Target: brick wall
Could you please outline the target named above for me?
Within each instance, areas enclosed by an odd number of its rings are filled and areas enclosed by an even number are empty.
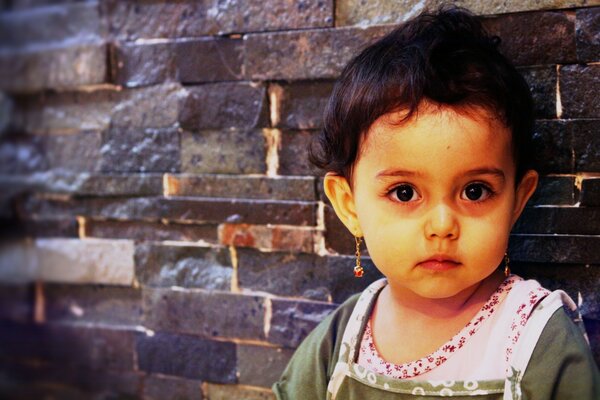
[[[400,2],[345,0],[116,1],[4,0],[0,2],[0,213],[3,239],[0,245],[0,388],[3,397],[38,398],[47,393],[58,397],[147,398],[270,399],[270,387],[303,337],[340,302],[380,276],[369,263],[363,280],[353,279],[353,242],[323,198],[319,176],[307,163],[305,146],[320,126],[321,114],[334,79],[355,51],[421,9],[423,2]],[[483,16],[486,26],[503,37],[503,50],[519,67],[531,85],[537,102],[536,157],[542,184],[511,236],[511,256],[514,271],[538,279],[549,288],[565,288],[580,304],[596,357],[600,362],[600,108],[600,2],[594,0],[495,2],[467,0],[459,2]]]

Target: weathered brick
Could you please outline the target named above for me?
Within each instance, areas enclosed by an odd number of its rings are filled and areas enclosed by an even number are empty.
[[[246,49],[244,65],[247,79],[258,80],[293,80],[323,78],[336,78],[346,64],[361,48],[390,31],[392,27],[372,27],[370,28],[351,28],[312,30],[297,32],[285,32],[258,34],[250,34],[245,37]]]
[[[34,289],[32,285],[12,285],[0,284],[0,320],[9,320],[24,323],[32,321],[34,300]]]
[[[24,237],[43,238],[41,237],[50,238],[79,238],[79,225],[76,218],[62,219],[53,219],[48,219],[39,220],[29,219],[19,220],[13,228],[13,236],[22,238]]]
[[[80,239],[55,238],[42,238],[34,240],[4,244],[0,261],[0,281],[29,281],[39,279],[51,282],[111,284],[118,285],[130,285],[133,281],[133,242],[125,240]]]
[[[233,174],[266,173],[266,142],[262,130],[247,130],[229,129],[227,130],[218,130],[204,131],[192,133],[184,131],[181,138],[181,155],[182,171],[190,173],[212,173]],[[219,149],[218,153],[215,149]]]
[[[142,86],[169,81],[176,81],[186,83],[193,83],[238,80],[242,79],[243,45],[242,39],[216,38],[202,38],[193,40],[153,43],[119,43],[111,46],[111,55],[112,75],[116,83],[129,87]]]
[[[140,324],[142,311],[141,291],[132,288],[94,285],[76,285],[48,284],[44,286],[45,314],[48,321],[75,323],[79,322],[116,325],[127,325],[134,326]]]
[[[600,91],[600,64],[592,64],[588,65],[569,65],[561,66],[559,70],[560,92],[563,113],[562,118],[576,118],[581,117],[586,118],[596,118],[600,113],[600,104],[597,100],[597,95]]]
[[[40,51],[36,51],[0,52],[0,88],[9,92],[31,92],[44,89],[69,89],[84,85],[98,84],[107,82],[106,53],[106,46],[102,44],[86,44],[70,47],[50,47]]]
[[[600,206],[600,178],[584,178],[581,185],[580,202],[580,206],[593,206],[597,207]]]
[[[277,177],[273,178],[261,176],[210,175],[174,174],[166,174],[166,196],[193,196],[212,197],[280,200],[296,200],[311,201],[316,200],[315,189],[315,179],[311,177]]]
[[[510,237],[509,255],[511,260],[526,262],[569,263],[576,263],[591,264],[597,262],[600,258],[600,238],[596,235],[557,235],[515,234]]]
[[[315,82],[301,82],[286,84],[272,84],[269,88],[270,99],[278,113],[275,121],[271,121],[275,127],[291,129],[313,129],[322,127],[322,116],[333,87],[333,82],[329,81]]]
[[[36,12],[29,12],[25,11],[4,13],[0,14],[0,48],[20,49],[30,45],[38,45],[46,43],[59,42],[67,40],[73,42],[91,42],[100,40],[104,34],[97,2],[83,3],[42,8]]]
[[[236,367],[237,361],[235,344],[230,342],[214,341],[188,335],[179,335],[157,332],[151,335],[141,333],[136,336],[136,348],[138,356],[138,368],[146,372],[177,376],[192,379],[205,380],[218,383],[236,383]]]
[[[238,247],[248,247],[257,248],[265,250],[272,250],[302,252],[313,252],[314,248],[314,239],[315,231],[311,229],[283,226],[279,226],[269,225],[265,226],[242,224],[223,224],[219,226],[219,242],[224,245],[230,245]]]
[[[576,10],[576,28],[577,50],[578,59],[580,62],[591,61],[596,61],[600,59],[600,7],[593,8],[587,8]]]
[[[328,250],[337,252],[343,254],[354,254],[355,250],[355,241],[353,236],[338,218],[332,206],[326,204],[324,207],[324,213],[325,233],[324,231],[325,245]]]
[[[238,128],[248,129],[265,127],[269,126],[268,114],[269,110],[266,97],[266,88],[262,85],[246,82],[223,82],[189,87],[179,120],[183,129],[194,131],[211,129]]]
[[[365,276],[361,279],[356,279],[353,274],[354,260],[353,256],[334,257],[330,256],[322,257],[310,254],[297,254],[281,252],[264,253],[248,249],[241,248],[237,250],[238,260],[238,282],[241,287],[286,296],[299,296],[310,299],[325,301],[341,302],[352,294],[362,290],[381,275],[368,258],[361,258],[365,269]]]
[[[419,3],[409,2],[391,2],[384,0],[376,0],[367,2],[360,0],[341,0],[336,2],[336,25],[340,26],[351,25],[359,25],[363,26],[386,23],[398,23],[406,20],[414,16],[425,8],[434,10],[445,2],[441,0],[427,0]],[[543,9],[554,9],[569,8],[589,5],[587,0],[543,0],[511,1],[494,1],[462,0],[457,4],[466,8],[478,15],[502,14]]]
[[[221,199],[204,198],[200,199],[180,198],[147,197],[131,198],[50,198],[36,193],[27,197],[18,203],[18,214],[34,218],[64,218],[77,216],[98,217],[113,219],[145,219],[166,220],[175,222],[220,223],[226,222],[234,223],[296,225],[315,225],[316,202],[284,201]]]
[[[166,241],[164,240],[195,242],[201,241],[213,244],[218,243],[217,225],[213,224],[186,224],[172,223],[167,221],[163,222],[143,221],[119,221],[105,220],[85,219],[83,226],[84,237],[131,239],[138,241]]]
[[[528,204],[533,205],[571,205],[575,204],[575,176],[541,176],[539,180],[538,186]]]
[[[95,131],[89,131],[71,135],[58,135],[46,136],[42,138],[44,154],[48,162],[49,168],[58,168],[73,171],[83,171],[96,172],[100,170],[102,161],[101,154],[102,133]]]
[[[573,134],[566,121],[539,120],[536,123],[535,131],[533,136],[534,150],[534,167],[541,173],[572,173],[574,169],[573,144]]]
[[[192,400],[203,400],[202,390],[201,388],[202,382],[197,380],[192,380],[173,377],[163,376],[149,375],[144,378],[143,389],[143,398],[150,400],[158,400],[170,398]]]
[[[575,163],[575,170],[578,172],[600,172],[600,119],[590,120],[575,120],[570,123],[570,127],[572,131],[573,139],[573,144]]]
[[[272,315],[270,327],[268,334],[268,340],[273,343],[287,347],[296,348],[309,333],[328,315],[337,307],[335,304],[297,300],[291,300],[272,298]]]
[[[513,232],[531,234],[562,234],[591,235],[600,234],[600,229],[597,223],[600,219],[600,209],[596,208],[580,207],[526,207],[513,229]]]
[[[515,65],[531,65],[565,63],[576,62],[575,25],[574,13],[554,11],[535,11],[537,12],[503,15],[484,18],[482,23],[491,33],[499,36],[502,40],[500,49]]]
[[[275,396],[270,389],[256,388],[246,386],[234,385],[220,385],[209,383],[207,386],[207,391],[208,399],[213,400],[226,400],[233,399],[256,400],[275,400]]]
[[[142,243],[136,246],[135,256],[136,274],[137,279],[143,284],[151,286],[168,286],[195,287],[214,290],[229,290],[231,286],[232,266],[228,250],[223,248],[212,248],[193,246],[172,246],[147,243]]]
[[[14,135],[4,138],[0,143],[0,171],[4,174],[24,174],[49,169],[48,161],[44,153],[42,138],[23,135]]]
[[[177,172],[180,168],[180,132],[176,129],[155,129],[151,128],[141,129],[130,129],[112,128],[103,134],[101,153],[103,158],[101,168],[103,172]]]
[[[133,367],[134,355],[134,332],[129,330],[79,326],[57,325],[36,325],[18,324],[3,322],[0,326],[0,335],[3,345],[0,349],[0,357],[5,359],[22,360],[34,358],[39,360],[58,364],[65,367],[80,367],[94,369],[131,371]]]
[[[246,295],[212,291],[186,290],[154,289],[147,288],[143,290],[144,312],[144,326],[153,330],[192,334],[209,337],[253,339],[264,339],[265,298],[260,296]]]
[[[283,175],[317,175],[321,172],[309,163],[308,158],[308,149],[314,132],[308,131],[283,131],[281,137],[281,147],[279,150],[279,173]]]
[[[270,387],[280,378],[282,373],[293,354],[292,350],[264,346],[244,345],[239,344],[237,349],[239,380],[240,384],[253,385],[255,386]]]
[[[536,117],[552,119],[557,117],[557,108],[556,104],[557,96],[557,67],[553,65],[548,66],[542,66],[526,68],[520,68],[519,71],[528,83],[534,102]]]

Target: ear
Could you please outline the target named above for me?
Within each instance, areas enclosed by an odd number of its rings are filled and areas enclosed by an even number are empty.
[[[513,211],[512,223],[511,227],[514,225],[521,214],[527,202],[534,193],[538,183],[538,173],[534,170],[528,170],[524,175],[521,180],[517,188],[515,195],[515,201]]]
[[[325,193],[332,205],[338,217],[346,227],[354,236],[361,237],[363,236],[357,217],[353,194],[349,184],[345,177],[331,173],[327,173],[324,179],[324,187]]]

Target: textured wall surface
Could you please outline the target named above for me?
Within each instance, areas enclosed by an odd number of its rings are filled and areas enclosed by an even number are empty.
[[[269,389],[302,339],[339,303],[380,276],[366,258],[367,272],[362,281],[353,278],[353,242],[323,197],[319,175],[306,161],[306,144],[321,125],[321,114],[336,75],[356,51],[436,1],[288,0],[73,1],[63,0],[0,0],[0,11],[0,398],[107,398],[272,399]],[[545,1],[466,1],[457,2],[476,11],[490,30],[503,37],[502,49],[517,65],[530,84],[537,103],[536,152],[533,156],[543,177],[539,188],[512,234],[510,255],[515,272],[538,279],[549,288],[563,288],[579,301],[596,359],[600,361],[600,22],[600,0]]]

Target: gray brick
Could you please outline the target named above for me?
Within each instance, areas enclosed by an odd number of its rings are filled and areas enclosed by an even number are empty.
[[[223,82],[189,87],[187,89],[187,96],[181,112],[180,119],[182,128],[191,131],[228,128],[236,128],[249,129],[269,126],[268,117],[269,111],[266,96],[266,90],[264,86],[246,82]]]
[[[289,129],[314,129],[322,127],[322,121],[323,113],[330,95],[333,88],[333,83],[329,81],[323,82],[301,82],[286,84],[273,84],[269,90],[272,99],[275,98],[276,104],[276,108],[279,112],[277,124],[274,126]]]
[[[578,60],[581,62],[590,61],[596,61],[600,59],[600,7],[596,7],[592,8],[587,8],[576,10],[576,27],[577,49]]]
[[[213,244],[218,244],[218,239],[217,230],[218,226],[214,224],[190,224],[170,223],[147,221],[119,221],[87,219],[83,225],[84,233],[85,237],[108,238],[131,239],[138,241],[163,241],[167,240],[178,241],[193,242],[202,241]]]
[[[150,336],[143,333],[136,336],[136,348],[138,356],[138,365],[140,370],[152,373],[157,373],[199,380],[205,380],[220,383],[236,383],[236,348],[235,343],[208,340],[188,335],[179,335],[157,332]]]
[[[143,398],[149,400],[158,400],[170,398],[192,400],[204,400],[201,387],[202,381],[163,376],[149,375],[144,378]]]
[[[211,248],[192,246],[171,246],[146,243],[137,245],[135,255],[136,277],[144,285],[166,287],[170,286],[193,287],[216,290],[229,290],[231,286],[232,266],[228,250],[223,248]]]
[[[588,65],[571,65],[561,66],[559,71],[560,89],[560,93],[563,113],[561,118],[596,118],[600,113],[600,104],[597,100],[597,95],[600,91],[600,65],[596,64]]]
[[[116,287],[106,286],[49,284],[44,286],[44,292],[46,308],[46,317],[48,321],[56,322],[77,323],[81,322],[105,325],[125,325],[134,326],[140,324],[142,311],[141,302],[141,291],[126,287]]]
[[[538,187],[529,202],[529,204],[538,205],[571,205],[575,204],[575,176],[540,176]]]
[[[548,66],[542,66],[526,68],[520,68],[519,71],[523,76],[527,82],[530,88],[534,102],[535,108],[535,115],[539,118],[547,118],[551,119],[557,117],[557,109],[556,105],[557,93],[556,87],[558,78],[557,67],[553,65]]]
[[[580,200],[581,206],[594,206],[596,207],[600,206],[600,178],[586,178],[588,179],[583,179],[582,184],[580,196]]]
[[[293,80],[337,77],[345,65],[361,48],[390,31],[392,27],[374,27],[365,29],[359,28],[349,28],[314,30],[309,30],[298,32],[284,32],[260,34],[250,34],[245,37],[246,49],[244,65],[246,77],[253,80]]]
[[[95,131],[90,131],[72,135],[56,135],[44,137],[42,141],[45,156],[48,161],[48,166],[51,168],[64,169],[70,171],[83,171],[96,172],[100,170],[102,161],[101,156],[102,133]]]
[[[513,229],[514,233],[539,234],[566,234],[589,235],[596,235],[600,234],[600,229],[597,223],[600,219],[600,209],[596,208],[580,207],[526,207]]]
[[[569,127],[567,122],[563,121],[537,120],[533,139],[535,152],[534,153],[534,168],[543,174],[548,173],[572,173],[574,169],[573,146],[573,138],[572,131]]]
[[[589,264],[596,263],[600,258],[600,238],[596,235],[559,235],[513,234],[510,238],[509,255],[511,260],[524,262],[555,263],[576,263]]]
[[[62,219],[52,219],[51,218],[42,220],[20,219],[17,226],[13,227],[11,233],[16,237],[51,238],[79,238],[79,225],[76,218]]]
[[[0,321],[5,319],[9,320],[24,323],[32,321],[34,301],[34,290],[33,285],[14,285],[0,284]]]
[[[223,292],[211,291],[207,292],[195,289],[187,290],[153,289],[147,288],[143,290],[144,306],[144,326],[153,330],[193,334],[208,337],[231,338],[258,340],[264,339],[265,298],[260,296],[244,295]]]
[[[316,167],[312,166],[308,160],[308,153],[309,145],[315,133],[310,131],[283,131],[281,135],[281,147],[279,151],[279,173],[283,175],[318,175],[322,173]]]
[[[240,384],[268,387],[270,388],[280,378],[282,373],[293,354],[292,350],[264,346],[244,345],[238,345],[237,352],[239,376],[239,380]]]
[[[575,168],[577,172],[600,172],[600,118],[593,120],[585,120],[571,121],[570,126],[573,137],[573,144],[575,160]]]
[[[262,130],[246,130],[230,129],[228,130],[215,130],[192,133],[186,131],[182,133],[181,155],[182,171],[190,173],[244,174],[258,173],[263,175],[266,171],[266,142]]]
[[[177,172],[180,168],[180,138],[178,129],[130,129],[112,128],[103,134],[101,153],[102,157],[101,168],[103,172]]]
[[[48,161],[44,153],[43,139],[42,138],[23,135],[15,135],[6,138],[0,142],[0,170],[2,174],[25,174],[37,171],[43,171],[49,168]]]

